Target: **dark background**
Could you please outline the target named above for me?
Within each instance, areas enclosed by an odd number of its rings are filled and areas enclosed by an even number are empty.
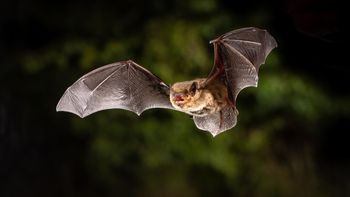
[[[17,1],[2,1],[0,8],[0,93],[0,196],[218,196],[350,196],[350,180],[348,135],[350,119],[349,84],[348,42],[341,7],[336,1],[327,0],[243,1],[186,0],[114,1],[107,2],[91,1]],[[266,29],[275,37],[279,45],[270,55],[260,71],[259,88],[247,88],[239,95],[237,103],[240,112],[238,123],[236,127],[214,138],[208,133],[198,130],[187,115],[175,111],[156,109],[147,111],[141,116],[122,110],[110,110],[97,113],[83,119],[68,113],[55,113],[55,106],[67,87],[84,74],[99,66],[121,60],[132,59],[158,75],[168,83],[205,76],[210,71],[213,59],[212,49],[208,41],[230,30],[247,26],[254,26]]]

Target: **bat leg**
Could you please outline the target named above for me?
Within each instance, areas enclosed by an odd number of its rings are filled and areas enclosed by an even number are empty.
[[[235,102],[234,101],[230,101],[232,100],[227,97],[225,97],[225,99],[228,105],[235,108],[236,106],[235,107]]]

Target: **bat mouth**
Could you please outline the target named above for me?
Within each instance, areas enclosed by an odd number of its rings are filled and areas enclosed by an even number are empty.
[[[175,102],[178,103],[182,103],[184,100],[183,96],[179,95],[176,95],[174,99]]]

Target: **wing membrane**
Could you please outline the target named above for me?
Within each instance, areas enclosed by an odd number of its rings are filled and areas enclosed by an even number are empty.
[[[225,71],[223,74],[227,84],[231,99],[234,103],[240,91],[248,86],[256,87],[258,83],[258,72],[261,64],[265,63],[266,57],[277,44],[274,38],[265,30],[252,27],[243,28],[229,32],[212,41],[216,45],[217,45],[216,58],[214,62],[222,65],[214,65],[214,68],[217,67],[223,66]],[[209,77],[214,73],[215,69],[213,71],[209,76]]]
[[[219,134],[227,130],[232,128],[236,125],[238,112],[237,110],[232,108],[232,107],[227,106],[220,111],[203,117],[195,116],[194,115],[193,119],[197,127],[202,130],[209,131],[213,136],[214,137]]]
[[[113,63],[94,70],[77,80],[73,85],[68,88],[60,100],[56,108],[57,111],[65,111],[73,113],[81,117],[87,116],[98,111],[117,108],[132,111],[139,115],[144,111],[151,108],[164,108],[173,109],[169,99],[169,87],[157,77],[147,70],[130,60],[126,61]]]

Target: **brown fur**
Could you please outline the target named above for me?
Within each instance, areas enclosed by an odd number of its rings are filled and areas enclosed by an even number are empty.
[[[170,94],[170,100],[173,106],[178,109],[182,110],[189,114],[199,116],[203,116],[220,111],[223,107],[227,105],[227,89],[225,85],[220,81],[216,80],[205,86],[205,77],[200,79],[196,79],[191,81],[187,81],[176,83],[171,87]],[[199,83],[199,87],[195,94],[193,95],[190,94],[189,89],[194,81],[195,82]],[[184,100],[180,102],[176,102],[175,99],[176,95],[181,95]]]

